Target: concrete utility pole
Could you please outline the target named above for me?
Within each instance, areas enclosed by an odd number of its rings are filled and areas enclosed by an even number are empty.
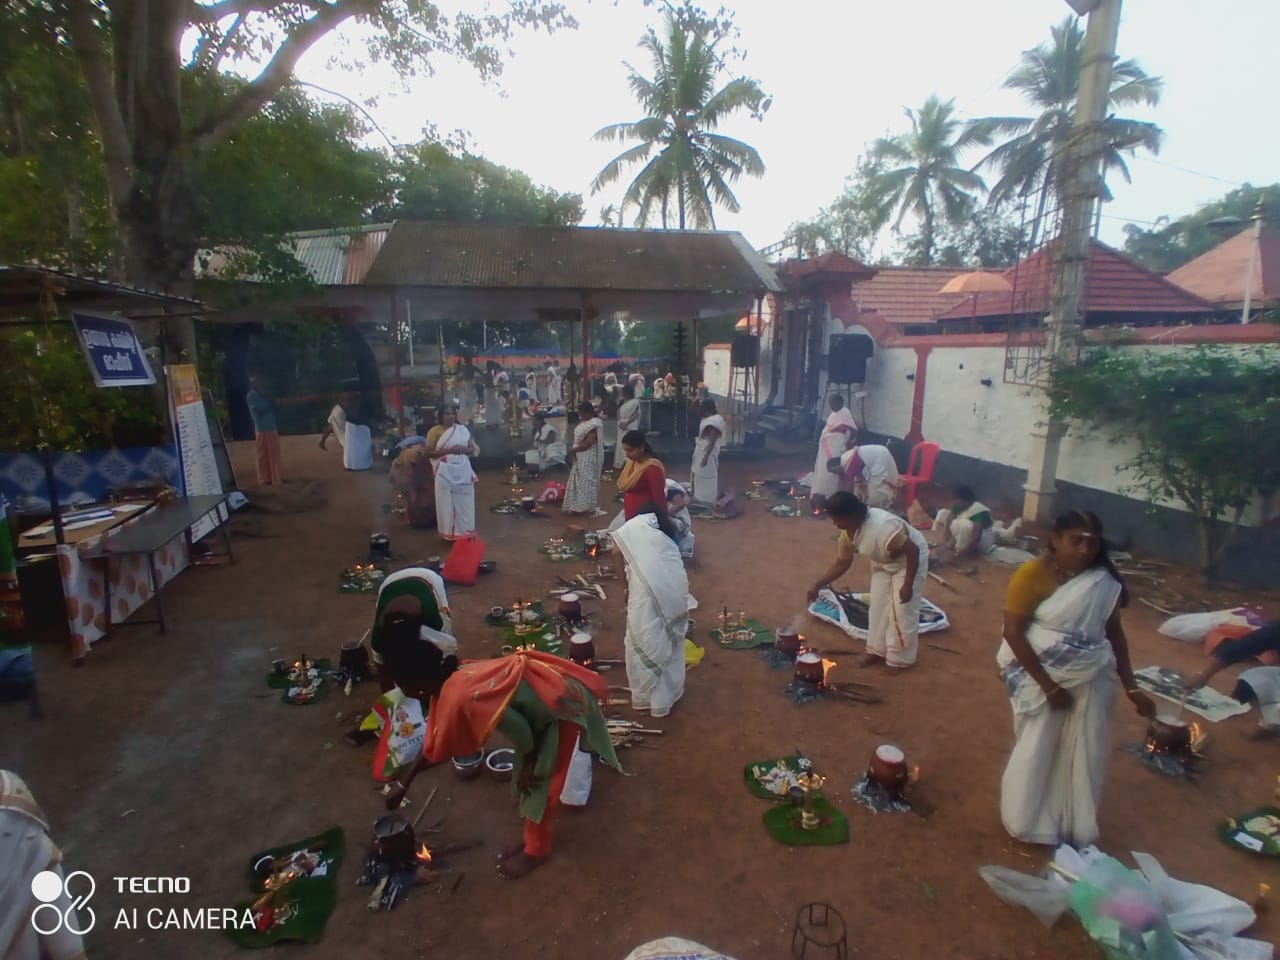
[[[1250,255],[1245,278],[1241,319],[1241,324],[1247,324],[1251,322],[1252,297],[1257,265],[1260,253],[1261,234],[1263,226],[1264,214],[1263,202],[1259,200],[1255,206],[1252,217],[1253,221],[1253,228]]]
[[[1049,316],[1046,324],[1044,354],[1054,366],[1077,363],[1083,335],[1081,322],[1086,268],[1089,260],[1094,204],[1101,202],[1103,139],[1099,127],[1106,117],[1123,0],[1101,0],[1087,5],[1079,0],[1066,0],[1079,13],[1088,12],[1075,117],[1071,140],[1064,151],[1062,184],[1063,218]],[[1052,518],[1059,451],[1065,425],[1049,419],[1032,433],[1023,516],[1029,521],[1046,522]]]

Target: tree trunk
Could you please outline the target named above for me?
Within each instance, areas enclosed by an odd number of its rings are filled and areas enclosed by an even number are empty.
[[[925,205],[922,228],[923,257],[925,266],[932,265],[933,259],[934,229],[934,216],[931,206]]]
[[[686,219],[685,188],[683,178],[678,184],[678,209],[679,229],[683,232],[686,228]]]

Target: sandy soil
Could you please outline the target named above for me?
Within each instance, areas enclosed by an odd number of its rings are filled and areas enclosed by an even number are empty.
[[[875,707],[833,701],[797,707],[782,694],[788,676],[765,668],[758,654],[709,648],[654,748],[624,753],[629,778],[600,769],[589,808],[560,818],[554,860],[528,881],[504,882],[494,870],[494,854],[519,835],[508,787],[483,780],[462,784],[444,767],[420,776],[413,796],[441,787],[428,820],[445,813],[443,839],[485,841],[453,861],[466,875],[453,897],[418,890],[391,914],[370,914],[354,881],[372,821],[382,810],[370,774],[372,747],[353,749],[340,739],[349,719],[374,698],[372,683],[309,708],[286,708],[261,679],[271,659],[301,653],[331,656],[368,626],[374,599],[337,592],[339,570],[359,558],[371,531],[391,525],[394,551],[408,562],[445,552],[432,533],[410,531],[385,517],[386,475],[343,473],[336,450],[322,455],[312,438],[287,438],[284,447],[287,475],[318,509],[295,513],[257,513],[237,522],[236,564],[187,571],[164,594],[171,631],[126,630],[95,649],[84,669],[72,669],[60,647],[38,650],[47,719],[34,723],[20,705],[0,711],[0,765],[22,772],[48,813],[68,861],[100,877],[89,956],[224,958],[239,953],[218,932],[120,932],[110,928],[120,906],[217,907],[242,898],[244,860],[254,851],[341,824],[351,847],[338,908],[312,957],[621,958],[636,944],[665,935],[687,935],[744,960],[787,957],[795,911],[809,900],[829,901],[849,919],[852,955],[872,959],[944,957],[980,960],[1099,956],[1070,920],[1047,932],[1029,913],[998,903],[975,872],[984,863],[1037,871],[1046,855],[1009,841],[998,820],[998,781],[1012,739],[1009,710],[993,664],[1006,569],[984,564],[975,577],[944,573],[958,593],[932,583],[926,595],[945,608],[955,626],[923,647],[919,668],[902,675],[860,670],[886,697]],[[1102,845],[1111,852],[1149,851],[1175,876],[1215,885],[1249,900],[1271,866],[1223,847],[1214,832],[1222,818],[1270,799],[1280,747],[1245,741],[1254,719],[1241,717],[1212,728],[1207,775],[1198,786],[1165,779],[1140,766],[1124,749],[1144,728],[1122,698],[1113,723],[1113,755],[1102,810]],[[803,609],[803,591],[833,555],[833,529],[822,519],[781,520],[752,503],[743,519],[697,525],[700,563],[690,587],[702,605],[698,642],[721,604],[779,625]],[[506,493],[498,473],[480,479],[480,529],[500,569],[473,587],[450,590],[464,655],[485,656],[499,644],[481,618],[490,605],[548,590],[564,567],[534,552],[564,522],[493,515],[486,506]],[[828,793],[852,821],[848,846],[795,850],[772,842],[759,821],[764,808],[741,784],[743,765],[801,747],[829,778]],[[899,743],[922,769],[920,793],[937,810],[930,816],[870,814],[847,795],[875,745]],[[1162,615],[1138,603],[1124,616],[1138,664],[1197,667],[1197,650],[1156,635]],[[190,896],[126,896],[102,878],[130,875],[189,876]],[[622,655],[621,589],[592,607],[601,657]],[[748,479],[808,468],[797,461],[727,467],[727,484],[742,489]],[[853,647],[839,631],[813,622],[806,632],[819,646]],[[234,451],[250,495],[249,449]],[[833,677],[855,675],[855,658],[844,656]],[[1275,919],[1262,920],[1257,935],[1280,937]],[[859,562],[849,583],[864,584],[868,573]]]

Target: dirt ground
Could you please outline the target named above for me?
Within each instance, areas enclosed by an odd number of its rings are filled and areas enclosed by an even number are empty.
[[[433,533],[412,531],[382,513],[390,494],[385,473],[346,474],[336,450],[320,453],[313,438],[285,438],[286,476],[314,509],[296,513],[256,512],[237,521],[236,564],[189,570],[165,589],[168,634],[141,626],[96,647],[83,669],[72,669],[61,647],[37,650],[47,717],[33,722],[20,704],[0,711],[0,765],[21,772],[50,817],[68,862],[99,877],[91,958],[230,958],[239,952],[218,932],[112,930],[119,907],[213,907],[243,900],[245,860],[252,852],[341,825],[349,842],[338,907],[319,946],[291,948],[315,959],[371,957],[575,957],[620,960],[638,943],[670,934],[696,939],[743,960],[786,958],[796,911],[808,901],[828,901],[849,920],[851,956],[881,960],[929,957],[987,960],[1100,956],[1070,919],[1047,931],[1028,912],[999,903],[977,876],[984,863],[1038,872],[1047,855],[1009,841],[998,820],[998,782],[1012,739],[1010,710],[993,666],[1007,569],[984,563],[975,578],[943,571],[956,592],[931,582],[926,594],[947,611],[954,627],[923,644],[919,667],[902,675],[858,668],[845,656],[832,677],[855,676],[880,687],[885,702],[871,707],[833,701],[799,706],[785,698],[786,672],[767,670],[758,653],[723,651],[708,640],[707,626],[722,604],[780,626],[804,608],[803,592],[834,554],[834,531],[825,520],[774,518],[757,502],[734,522],[696,522],[700,566],[690,576],[706,658],[689,676],[686,693],[650,749],[624,752],[628,778],[598,767],[590,806],[560,817],[553,861],[526,881],[504,882],[494,870],[495,853],[518,836],[518,819],[506,784],[458,781],[446,766],[419,776],[412,797],[440,788],[428,820],[444,815],[442,840],[484,840],[452,861],[466,875],[451,897],[418,889],[390,914],[371,914],[354,882],[373,821],[383,810],[369,774],[373,747],[351,748],[341,734],[376,695],[373,683],[307,708],[286,707],[262,679],[273,657],[330,655],[369,626],[374,597],[338,593],[338,572],[359,558],[371,531],[390,527],[394,552],[407,563],[446,552]],[[1123,859],[1130,850],[1151,852],[1173,874],[1251,899],[1259,882],[1275,877],[1269,864],[1225,848],[1214,833],[1222,819],[1269,800],[1280,765],[1280,746],[1246,741],[1254,716],[1212,726],[1206,775],[1195,785],[1159,777],[1125,753],[1144,728],[1121,697],[1113,723],[1113,754],[1101,811],[1102,847]],[[464,657],[498,652],[497,632],[482,621],[489,606],[545,592],[570,565],[550,563],[535,549],[565,523],[491,514],[487,506],[507,493],[501,474],[488,472],[479,484],[479,528],[499,569],[474,586],[449,589]],[[829,777],[828,794],[851,820],[851,843],[831,848],[789,848],[772,842],[759,820],[766,806],[742,786],[743,765],[799,748]],[[875,745],[896,742],[921,769],[920,794],[937,810],[930,816],[871,814],[848,796]],[[1124,614],[1136,664],[1197,668],[1199,650],[1156,634],[1162,615],[1138,602]],[[601,657],[622,656],[621,587],[604,603],[588,604]],[[127,897],[102,878],[136,875],[188,876],[191,894]],[[806,459],[725,466],[723,484],[741,490],[750,479],[807,470]],[[819,647],[853,648],[840,631],[811,621],[806,633]],[[250,448],[234,450],[243,485],[253,498]],[[1263,918],[1255,935],[1280,938],[1280,923]],[[865,584],[868,570],[858,561],[849,585]],[[1274,597],[1260,605],[1272,617],[1280,608]],[[612,484],[601,495],[612,512]]]

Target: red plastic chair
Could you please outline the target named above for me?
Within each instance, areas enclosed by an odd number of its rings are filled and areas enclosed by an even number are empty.
[[[905,506],[909,507],[916,499],[918,487],[932,481],[935,464],[941,449],[939,443],[923,441],[913,447],[909,460],[907,473],[901,477],[905,499]]]

